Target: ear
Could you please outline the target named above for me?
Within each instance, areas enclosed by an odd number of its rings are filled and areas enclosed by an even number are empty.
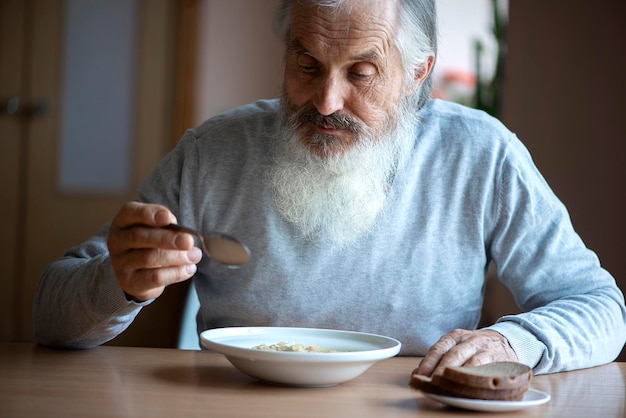
[[[426,79],[430,73],[434,65],[435,59],[435,55],[430,55],[425,62],[421,64],[415,69],[414,74],[414,89],[417,90],[423,83]]]

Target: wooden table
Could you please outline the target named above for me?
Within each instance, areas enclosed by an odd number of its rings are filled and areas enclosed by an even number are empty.
[[[419,362],[418,358],[398,357],[379,362],[355,380],[330,388],[298,388],[275,386],[260,383],[240,373],[220,354],[203,351],[106,346],[84,351],[54,350],[28,344],[0,343],[0,417],[149,417],[262,417],[354,417],[479,416],[483,415],[446,407],[425,397],[408,386],[409,373]],[[531,387],[551,393],[552,399],[548,404],[513,413],[488,413],[488,417],[626,417],[625,399],[626,363],[612,363],[598,368],[535,377]]]

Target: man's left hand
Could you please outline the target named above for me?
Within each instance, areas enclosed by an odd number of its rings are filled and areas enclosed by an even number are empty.
[[[417,373],[427,376],[442,373],[445,366],[475,366],[500,361],[518,361],[517,356],[506,338],[497,332],[490,330],[471,330],[455,329],[445,335],[431,347],[417,369]]]

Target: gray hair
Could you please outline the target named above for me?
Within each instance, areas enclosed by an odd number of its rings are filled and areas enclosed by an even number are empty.
[[[437,55],[437,18],[435,0],[399,0],[400,11],[398,32],[395,42],[402,58],[407,80],[413,80],[417,73],[422,70],[430,55]],[[294,4],[307,5],[315,5],[319,7],[327,7],[338,8],[344,5],[347,0],[281,0],[276,12],[274,25],[277,35],[286,42],[290,34],[291,11]],[[432,69],[424,81],[415,99],[416,108],[420,109],[426,104],[430,97],[432,88],[432,73]]]

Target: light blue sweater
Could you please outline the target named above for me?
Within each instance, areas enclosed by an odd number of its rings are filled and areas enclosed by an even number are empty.
[[[519,359],[541,373],[595,366],[615,359],[626,340],[626,313],[623,296],[611,275],[601,268],[598,260],[575,233],[566,210],[542,178],[521,142],[499,122],[484,113],[434,99],[421,112],[421,121],[408,168],[394,179],[388,205],[377,228],[345,249],[304,239],[279,214],[264,178],[269,162],[278,101],[262,101],[225,113],[186,133],[176,148],[161,163],[139,191],[141,200],[169,206],[182,224],[202,230],[220,230],[247,242],[253,255],[250,263],[240,270],[230,270],[203,260],[194,279],[201,305],[198,317],[198,330],[228,326],[300,326],[357,330],[393,336],[402,342],[402,355],[421,355],[445,333],[455,328],[473,329],[479,324],[488,262],[496,263],[498,275],[525,313],[504,317],[491,327],[508,338]],[[146,304],[128,302],[116,281],[106,249],[107,226],[100,233],[53,264],[43,273],[34,308],[36,337],[42,344],[81,347],[103,344],[123,331]]]

